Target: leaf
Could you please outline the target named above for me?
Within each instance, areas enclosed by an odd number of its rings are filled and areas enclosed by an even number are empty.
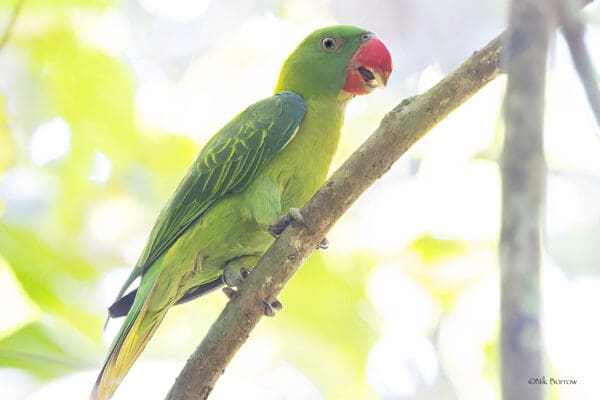
[[[42,310],[59,318],[63,318],[79,328],[90,337],[99,337],[97,318],[89,309],[91,304],[89,298],[88,287],[96,279],[96,271],[92,266],[75,254],[71,253],[68,248],[63,248],[61,253],[55,251],[41,239],[29,231],[0,224],[0,252],[12,268],[19,282],[27,294]]]
[[[0,365],[4,367],[13,367],[27,370],[42,379],[49,379],[90,366],[95,353],[94,348],[87,342],[72,328],[67,327],[60,323],[47,324],[37,322],[25,326],[7,338],[0,340]]]
[[[15,155],[15,150],[11,132],[8,123],[8,117],[6,114],[5,98],[0,97],[0,174],[10,166],[13,164]]]
[[[0,257],[0,339],[10,334],[21,327],[33,321],[38,318],[40,311],[25,293],[23,289],[12,272],[9,265]]]
[[[413,242],[410,246],[411,249],[418,252],[426,264],[430,264],[448,257],[464,254],[467,250],[467,245],[463,241],[455,239],[443,239],[430,235],[424,235]]]

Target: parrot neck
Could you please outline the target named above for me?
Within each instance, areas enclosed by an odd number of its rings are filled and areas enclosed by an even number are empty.
[[[308,142],[303,144],[308,148],[313,148],[316,154],[325,153],[333,155],[337,148],[344,119],[344,113],[348,100],[341,100],[337,98],[309,98],[306,100],[307,104],[307,112],[301,127],[303,136],[307,136],[298,139]]]
[[[285,151],[294,161],[284,168],[290,170],[290,175],[302,181],[306,194],[312,195],[325,180],[338,146],[344,118],[345,108],[352,96],[340,96],[339,92],[335,92],[316,81],[311,81],[311,85],[297,80],[296,75],[287,73],[288,69],[284,67],[274,92],[291,91],[301,96],[306,101],[307,109],[299,128],[294,138],[286,147]],[[295,199],[291,196],[290,203],[292,207],[296,207],[300,204],[304,204],[308,199],[301,196]]]
[[[334,156],[338,146],[347,100],[340,100],[335,97],[314,97],[305,98],[307,105],[307,111],[296,135],[286,148],[289,153],[298,156],[298,165],[293,168],[298,170],[306,182],[307,193],[311,195],[320,186],[327,176]],[[302,199],[302,203],[309,199]]]

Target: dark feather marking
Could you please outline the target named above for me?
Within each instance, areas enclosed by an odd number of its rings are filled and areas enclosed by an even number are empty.
[[[117,318],[125,316],[130,310],[134,300],[137,293],[137,288],[128,293],[122,297],[108,308],[108,313],[109,317],[113,318]]]
[[[207,294],[215,290],[224,285],[220,275],[219,277],[211,281],[205,283],[185,293],[185,295],[175,303],[176,305],[188,302],[192,300]],[[128,293],[108,308],[109,317],[114,318],[118,318],[126,316],[129,312],[133,304],[133,302],[137,293],[137,288]]]

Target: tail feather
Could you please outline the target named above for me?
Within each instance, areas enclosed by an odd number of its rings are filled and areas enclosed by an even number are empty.
[[[135,361],[139,356],[165,316],[168,306],[158,310],[149,308],[158,275],[155,271],[151,271],[140,284],[135,300],[118,334],[114,340],[103,367],[100,372],[90,396],[90,400],[109,400]]]

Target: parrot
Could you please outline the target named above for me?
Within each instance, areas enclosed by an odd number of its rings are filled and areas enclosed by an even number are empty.
[[[90,400],[109,400],[162,321],[170,307],[193,299],[222,287],[231,295],[275,239],[292,220],[303,220],[299,210],[325,181],[340,139],[345,109],[349,101],[356,96],[368,94],[378,87],[385,87],[392,71],[391,55],[384,43],[371,31],[351,25],[337,25],[316,30],[307,36],[286,59],[281,69],[273,95],[250,105],[219,130],[204,146],[158,217],[138,261],[109,309],[109,318],[126,317],[112,343],[90,396]],[[265,302],[265,314],[271,316],[282,307],[277,299],[272,305]],[[137,288],[125,293],[139,277]],[[327,247],[326,237],[320,247]]]

